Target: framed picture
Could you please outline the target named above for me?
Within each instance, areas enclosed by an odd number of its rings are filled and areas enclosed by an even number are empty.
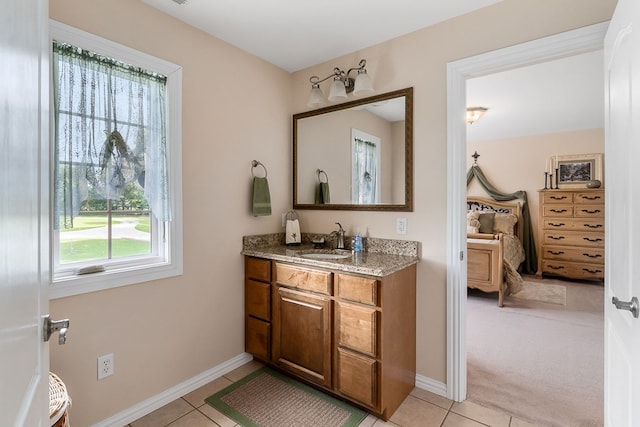
[[[603,154],[599,153],[592,154],[566,155],[558,155],[552,158],[554,166],[554,174],[557,174],[557,183],[559,188],[586,188],[586,182],[593,180],[597,180],[602,181],[603,174],[602,161]]]

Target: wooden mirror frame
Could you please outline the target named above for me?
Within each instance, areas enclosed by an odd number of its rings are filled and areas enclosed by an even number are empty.
[[[293,115],[293,209],[324,210],[384,211],[391,211],[408,212],[413,211],[413,87],[406,88],[365,98],[355,100],[333,106],[326,107]],[[405,184],[404,188],[405,198],[404,204],[298,204],[298,184],[297,180],[298,172],[298,120],[310,117],[352,108],[358,106],[405,96],[405,145],[404,149],[405,159]]]

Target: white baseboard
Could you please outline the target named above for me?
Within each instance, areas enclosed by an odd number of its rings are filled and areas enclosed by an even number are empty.
[[[443,383],[421,375],[416,375],[416,387],[431,392],[440,396],[448,398],[447,386]]]
[[[162,392],[128,408],[116,414],[93,425],[92,427],[121,427],[139,419],[144,416],[214,380],[243,365],[252,360],[252,356],[247,353],[243,353]],[[447,397],[447,389],[445,384],[420,375],[416,375],[416,387],[444,397]]]
[[[252,356],[247,353],[243,353],[191,378],[141,402],[130,407],[112,416],[93,425],[93,427],[122,427],[187,394],[206,384],[243,365],[252,360]]]

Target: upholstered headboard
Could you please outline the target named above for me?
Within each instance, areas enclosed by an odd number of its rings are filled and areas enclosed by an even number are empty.
[[[500,213],[510,213],[516,216],[517,220],[514,231],[515,235],[521,238],[522,234],[521,207],[520,203],[516,201],[506,202],[502,202],[487,198],[471,196],[467,196],[467,211],[493,212]]]

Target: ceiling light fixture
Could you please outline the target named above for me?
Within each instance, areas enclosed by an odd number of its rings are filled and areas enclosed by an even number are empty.
[[[370,77],[365,68],[366,64],[366,60],[362,59],[359,63],[358,67],[351,68],[346,72],[335,66],[333,73],[322,79],[317,76],[311,76],[309,80],[312,85],[310,96],[307,105],[310,107],[322,107],[326,103],[324,95],[320,88],[320,84],[333,76],[333,81],[331,85],[328,100],[332,102],[342,100],[347,98],[347,94],[353,92],[353,96],[361,96],[374,91]],[[352,71],[357,71],[357,76],[355,80],[349,76]]]
[[[472,124],[481,118],[488,110],[488,108],[482,107],[470,107],[472,108],[467,108],[466,113],[466,121],[468,124]]]

